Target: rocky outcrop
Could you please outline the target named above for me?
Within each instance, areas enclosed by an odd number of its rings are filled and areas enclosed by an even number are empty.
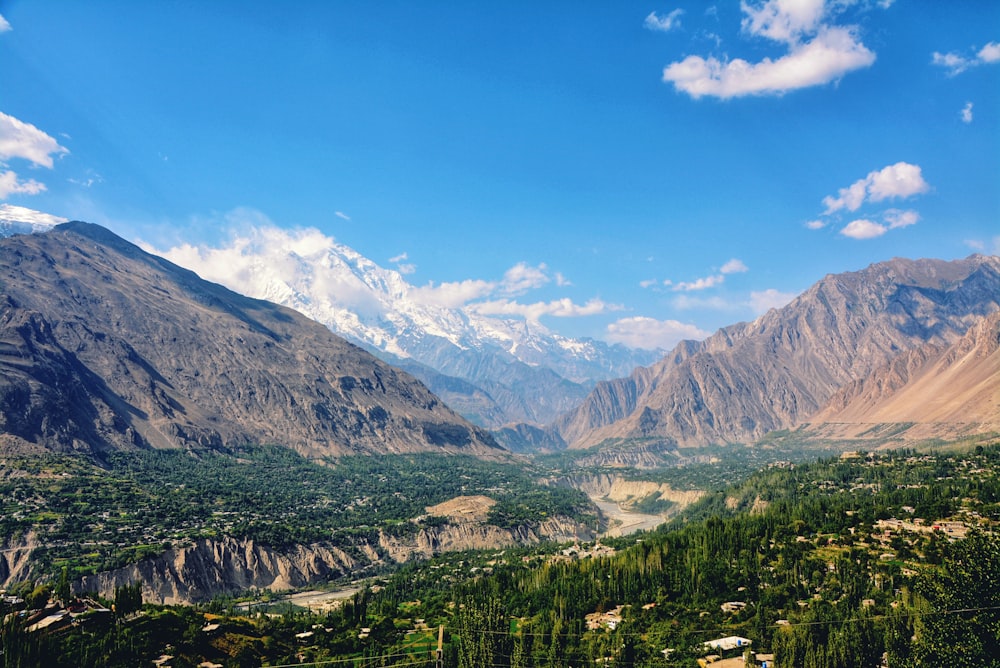
[[[466,523],[420,530],[414,537],[398,538],[382,533],[378,544],[395,562],[403,562],[416,558],[426,558],[446,552],[454,551],[496,549],[524,545],[534,545],[548,541],[560,542],[593,540],[598,536],[594,530],[569,518],[558,517],[549,519],[535,526],[523,525],[510,529],[506,529],[487,524]]]
[[[297,545],[280,551],[248,540],[227,537],[200,540],[189,546],[171,548],[158,555],[116,570],[85,577],[73,585],[77,592],[95,591],[109,598],[117,587],[141,581],[144,601],[165,604],[183,604],[207,601],[219,595],[236,594],[250,589],[289,590],[336,579],[358,571],[373,563],[397,562],[426,558],[446,552],[537,544],[546,541],[591,541],[597,534],[590,528],[569,518],[555,517],[534,525],[504,529],[484,523],[477,519],[420,530],[400,538],[380,531],[376,544],[362,542],[346,550],[326,543]],[[28,555],[33,546],[25,545],[7,554],[18,555],[0,564],[17,563],[3,582],[26,580]]]
[[[10,583],[27,581],[33,575],[31,554],[39,546],[35,533],[30,533],[19,537],[5,536],[0,544],[0,587],[7,587]]]
[[[654,366],[638,370],[626,379],[599,384],[583,404],[554,424],[561,437],[573,448],[585,448],[613,439],[673,438],[681,446],[755,441],[769,431],[795,426],[817,412],[843,386],[866,377],[904,352],[927,344],[945,346],[955,342],[979,319],[1000,309],[1000,257],[977,256],[955,261],[896,259],[856,272],[827,276],[788,305],[771,311],[752,322],[724,328],[703,342],[684,344]]]
[[[550,480],[550,484],[571,487],[582,491],[593,499],[612,501],[627,509],[639,502],[651,497],[674,504],[673,512],[679,512],[704,496],[705,492],[700,490],[676,490],[666,483],[637,480],[629,480],[613,474],[569,476]]]
[[[38,443],[55,450],[83,452],[98,456],[114,448],[230,447],[251,443],[281,444],[309,457],[447,450],[495,457],[501,451],[490,435],[459,417],[413,377],[382,362],[291,309],[239,295],[146,252],[97,226],[70,222],[43,234],[21,235],[0,240],[0,432],[10,435],[10,442]]]
[[[280,551],[245,540],[226,537],[219,539],[203,539],[190,546],[169,549],[160,555],[113,571],[85,577],[73,586],[76,591],[95,591],[105,596],[112,596],[116,587],[141,581],[144,601],[166,604],[175,604],[205,601],[222,594],[230,594],[252,589],[288,590],[319,581],[327,581],[349,573],[359,563],[340,548],[328,545],[295,546],[286,551]]]

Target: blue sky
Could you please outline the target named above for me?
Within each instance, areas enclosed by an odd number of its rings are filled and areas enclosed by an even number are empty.
[[[897,256],[956,258],[975,252],[1000,253],[1000,3],[988,1],[782,0],[735,2],[494,3],[414,2],[93,2],[0,0],[0,203],[106,225],[126,238],[165,250],[183,244],[226,247],[256,226],[318,230],[384,266],[399,268],[423,294],[486,312],[526,316],[567,335],[662,346],[758,315],[823,277]]]

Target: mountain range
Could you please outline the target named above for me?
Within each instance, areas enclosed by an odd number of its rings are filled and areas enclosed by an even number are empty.
[[[954,438],[1000,430],[997,313],[1000,309],[1000,257],[976,255],[956,261],[892,259],[854,272],[827,275],[785,307],[722,329],[703,341],[684,341],[650,366],[634,366],[643,355],[617,346],[561,338],[524,323],[489,318],[408,299],[410,289],[399,272],[383,269],[345,246],[289,257],[282,267],[262,263],[254,278],[255,290],[324,318],[323,326],[288,308],[237,294],[144,251],[95,225],[7,221],[9,232],[50,231],[0,240],[0,427],[7,442],[40,443],[58,449],[102,449],[132,445],[157,447],[283,441],[306,455],[397,452],[445,447],[495,455],[494,439],[447,408],[461,409],[482,424],[506,424],[515,415],[531,418],[508,424],[497,435],[510,450],[556,450],[637,441],[654,448],[754,442],[775,430],[798,429],[817,438],[858,438],[891,432],[911,438]],[[392,367],[329,331],[343,329],[396,364]],[[329,296],[343,291],[372,306],[356,314]],[[586,379],[599,373],[622,375],[596,383],[588,393]]]
[[[99,456],[111,449],[134,447],[226,448],[249,443],[278,443],[313,457],[421,451],[449,451],[491,456],[501,451],[489,434],[458,416],[414,377],[383,362],[292,309],[239,295],[145,251],[96,225],[72,221],[38,234],[19,234],[0,240],[0,445],[10,448],[38,446]]]
[[[1000,309],[1000,257],[975,255],[957,261],[893,259],[858,271],[826,276],[782,309],[773,309],[754,321],[725,327],[702,342],[684,342],[655,365],[637,369],[626,378],[600,383],[579,407],[565,415],[545,432],[549,442],[556,437],[572,449],[628,439],[657,439],[684,446],[756,441],[769,432],[814,422],[931,419],[916,407],[931,405],[933,392],[948,393],[951,410],[942,410],[936,419],[950,423],[952,435],[996,425],[998,374],[981,365],[981,378],[970,372],[950,371],[964,386],[934,382],[966,349],[989,350],[991,320],[985,318]],[[976,398],[974,410],[968,410],[960,392]],[[995,353],[981,352],[995,366]],[[975,340],[959,343],[969,331]]]
[[[380,266],[351,248],[325,237],[288,240],[259,230],[239,245],[239,273],[222,271],[210,277],[244,294],[290,307],[329,327],[332,331],[419,378],[451,407],[478,425],[494,428],[511,423],[548,424],[581,402],[596,382],[626,375],[637,366],[655,363],[664,351],[632,349],[591,339],[574,339],[557,335],[536,321],[480,314],[472,308],[450,305],[426,296],[424,289],[412,286],[401,272]],[[167,251],[165,256],[183,264],[183,258]]]

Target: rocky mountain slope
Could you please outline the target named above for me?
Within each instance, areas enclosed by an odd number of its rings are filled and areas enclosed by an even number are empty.
[[[1000,312],[995,312],[974,324],[964,336],[949,346],[927,344],[899,355],[888,364],[865,377],[849,384],[836,393],[822,410],[809,418],[810,424],[803,426],[817,436],[832,438],[856,438],[867,432],[890,427],[897,438],[931,438],[954,439],[973,433],[1000,432]]]
[[[491,437],[455,414],[413,377],[384,363],[293,310],[236,294],[148,253],[97,226],[77,222],[60,225],[46,233],[14,236],[0,240],[0,433],[5,445],[41,444],[51,449],[99,454],[107,449],[129,447],[223,447],[247,443],[279,443],[308,456],[436,450],[489,454],[499,451]]]
[[[590,339],[580,340],[558,336],[537,322],[481,314],[470,308],[440,303],[426,297],[398,271],[385,268],[350,248],[318,233],[304,240],[263,232],[238,246],[239,275],[228,269],[204,275],[242,293],[294,308],[390,363],[407,369],[463,415],[489,428],[515,422],[545,424],[581,403],[595,382],[627,374],[638,366],[655,362],[663,352],[635,350]],[[204,259],[191,263],[191,247],[162,251],[162,255],[180,264],[197,264],[200,272],[212,270]],[[201,250],[210,258],[221,251]]]
[[[791,427],[817,413],[840,388],[870,376],[902,353],[927,344],[945,347],[957,341],[981,318],[1000,309],[1000,257],[976,256],[954,261],[894,259],[859,271],[827,276],[782,309],[772,310],[753,322],[726,327],[700,343],[684,343],[652,367],[637,369],[631,376],[599,384],[582,405],[559,420],[553,428],[570,447],[588,447],[610,439],[649,438],[674,441],[681,445],[752,441],[772,430]]]

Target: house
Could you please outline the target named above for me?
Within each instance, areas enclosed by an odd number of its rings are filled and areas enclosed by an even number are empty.
[[[755,665],[761,668],[772,668],[775,664],[774,654],[757,653],[754,655],[755,661]]]
[[[720,607],[723,613],[736,613],[741,611],[745,609],[748,603],[741,601],[731,601],[723,603]]]

